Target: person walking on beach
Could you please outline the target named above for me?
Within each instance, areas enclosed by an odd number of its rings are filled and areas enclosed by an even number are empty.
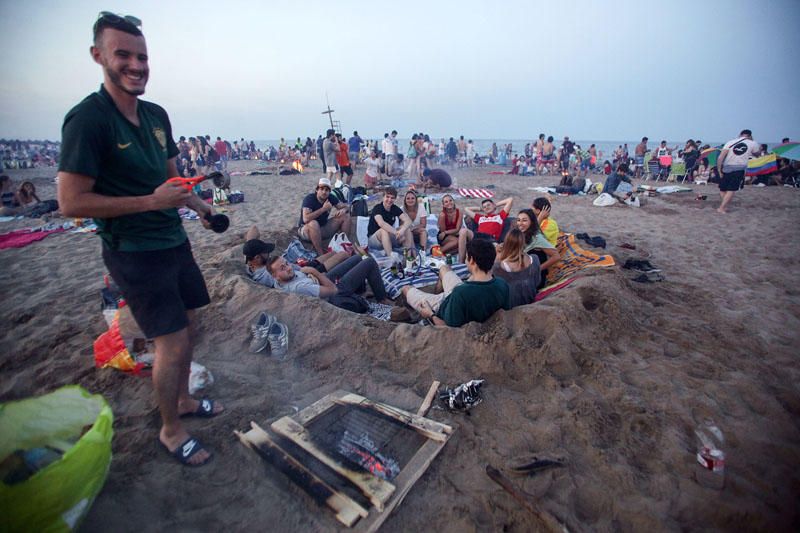
[[[635,147],[635,169],[634,178],[638,179],[641,177],[644,165],[644,161],[647,150],[648,137],[643,137],[641,142]]]
[[[355,170],[359,161],[360,157],[361,149],[364,143],[361,137],[359,136],[357,131],[354,131],[352,137],[348,141],[349,160],[352,166],[352,169]]]
[[[717,170],[721,177],[719,187],[721,202],[717,212],[725,214],[735,192],[743,188],[747,163],[750,158],[759,156],[761,152],[760,145],[753,140],[751,130],[745,128],[737,138],[726,143],[718,157],[717,164]]]
[[[220,159],[222,166],[223,170],[227,170],[228,162],[228,145],[218,136],[214,146],[215,150]]]
[[[153,370],[153,381],[162,421],[158,442],[183,464],[193,466],[205,464],[211,457],[210,452],[186,431],[179,417],[186,415],[210,417],[222,411],[222,405],[206,399],[199,401],[189,396],[188,383],[192,353],[194,310],[207,305],[210,299],[202,274],[195,261],[177,209],[186,205],[199,212],[204,226],[210,227],[202,216],[213,213],[212,208],[184,187],[165,181],[177,175],[176,158],[178,151],[173,139],[169,117],[162,107],[138,98],[145,90],[149,75],[147,48],[138,18],[101,12],[93,27],[94,42],[90,49],[92,59],[103,68],[104,80],[102,86],[67,113],[62,129],[62,154],[58,175],[58,199],[63,216],[94,218],[102,241],[102,254],[105,265],[120,289],[145,336],[154,339],[156,352]]]
[[[324,164],[326,176],[331,182],[335,181],[337,170],[337,161],[338,155],[341,149],[340,145],[336,137],[335,129],[328,129],[326,133],[326,137],[322,144],[324,157]]]

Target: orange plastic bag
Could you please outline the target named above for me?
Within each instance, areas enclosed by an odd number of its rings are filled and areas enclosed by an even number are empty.
[[[127,347],[121,335],[119,324],[119,312],[117,312],[108,330],[97,338],[94,343],[95,366],[99,368],[105,368],[110,367],[129,372],[138,372],[144,365],[135,361]]]

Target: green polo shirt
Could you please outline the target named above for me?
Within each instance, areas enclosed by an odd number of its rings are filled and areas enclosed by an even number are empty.
[[[147,196],[167,180],[167,160],[176,156],[178,151],[173,139],[171,127],[166,111],[156,104],[139,100],[137,110],[140,126],[136,126],[123,116],[102,84],[100,90],[90,95],[66,114],[62,128],[62,140],[59,171],[81,174],[95,179],[93,192],[108,196]],[[168,249],[182,244],[187,238],[176,208],[143,212],[106,219],[95,219],[100,237],[106,246],[121,251],[142,251]]]
[[[511,310],[510,301],[510,289],[507,283],[501,278],[495,277],[491,280],[484,282],[467,281],[455,287],[451,293],[442,302],[439,307],[438,316],[445,321],[448,326],[459,327],[467,323],[474,321],[482,323],[488,319],[499,309]]]

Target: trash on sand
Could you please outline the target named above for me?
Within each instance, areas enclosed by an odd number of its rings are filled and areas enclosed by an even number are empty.
[[[480,392],[480,388],[484,384],[485,380],[481,379],[474,379],[452,388],[446,387],[439,392],[439,399],[451,410],[461,410],[468,411],[477,405],[481,403],[483,399]]]

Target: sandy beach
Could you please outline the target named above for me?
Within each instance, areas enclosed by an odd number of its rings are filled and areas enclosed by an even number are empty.
[[[209,420],[189,420],[188,429],[214,451],[214,461],[198,469],[183,468],[157,445],[158,413],[150,379],[94,367],[92,343],[106,328],[99,306],[104,270],[96,235],[60,233],[20,249],[0,250],[0,402],[44,393],[66,384],[79,384],[109,400],[115,416],[112,465],[105,485],[84,522],[83,531],[337,530],[336,519],[238,441],[233,433],[255,421],[264,427],[340,388],[414,412],[434,379],[453,385],[474,378],[485,378],[484,401],[467,416],[434,408],[428,416],[456,428],[448,444],[382,528],[386,531],[532,531],[543,525],[486,475],[486,464],[502,468],[533,456],[563,459],[567,466],[513,481],[572,531],[615,530],[797,530],[800,526],[800,371],[796,362],[800,338],[800,290],[792,285],[800,272],[800,190],[779,187],[747,188],[736,195],[728,216],[715,213],[720,199],[715,185],[693,187],[709,196],[703,202],[690,192],[649,198],[645,207],[592,207],[590,196],[554,197],[552,213],[563,231],[603,236],[619,266],[628,258],[645,258],[663,271],[664,282],[633,283],[634,273],[617,267],[596,269],[538,303],[497,313],[489,322],[453,329],[384,322],[343,311],[327,303],[254,285],[244,276],[243,233],[257,223],[264,239],[285,247],[292,237],[303,195],[312,191],[322,171],[316,166],[300,176],[245,176],[232,178],[232,188],[245,192],[245,203],[227,207],[232,226],[224,235],[205,231],[197,221],[184,221],[213,302],[200,313],[194,359],[209,368],[216,380],[208,395],[225,403],[226,413]],[[700,486],[693,429],[711,417],[725,434],[725,488],[720,491]],[[557,184],[558,177],[489,176],[492,167],[451,170],[459,187],[495,186],[496,197],[514,196],[514,214],[538,195],[526,187]],[[276,315],[290,330],[290,353],[284,361],[248,352],[248,324],[262,308]],[[32,178],[42,199],[55,198],[54,168],[8,172],[16,181]],[[27,219],[0,223],[2,233],[42,223]],[[229,171],[262,168],[262,162],[231,162]],[[358,167],[354,184],[362,185],[363,167]],[[457,199],[458,206],[477,205],[475,200]],[[635,245],[635,251],[618,247],[623,241]]]

